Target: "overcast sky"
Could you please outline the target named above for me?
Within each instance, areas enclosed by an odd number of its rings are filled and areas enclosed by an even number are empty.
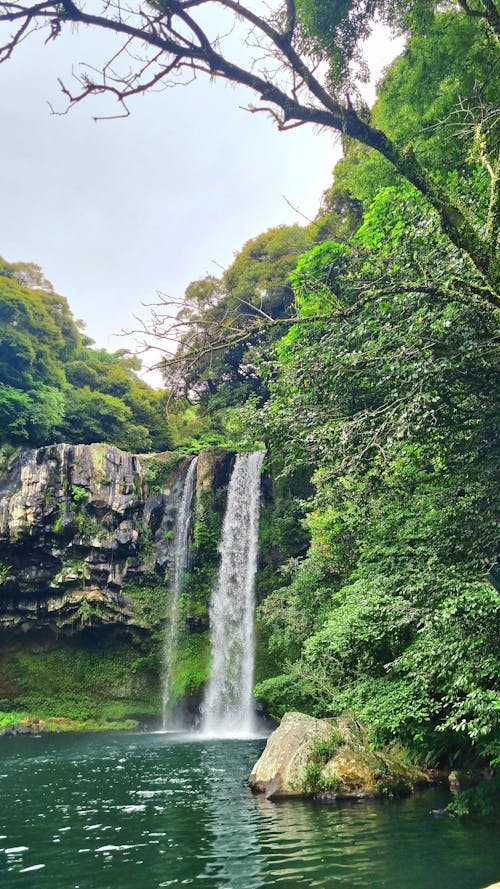
[[[0,67],[0,196],[0,253],[6,260],[38,262],[58,292],[67,297],[75,317],[85,320],[87,333],[100,345],[113,351],[130,343],[113,335],[133,326],[133,314],[148,315],[140,304],[154,301],[157,290],[179,298],[189,282],[210,273],[219,274],[248,239],[273,226],[305,221],[289,207],[287,200],[308,217],[314,217],[340,151],[332,135],[307,127],[280,134],[264,115],[252,115],[239,108],[253,99],[247,91],[202,79],[189,86],[141,97],[132,104],[133,115],[125,120],[92,122],[95,105],[83,103],[65,116],[52,116],[47,101],[64,108],[56,77],[70,77],[72,64],[93,57],[104,39],[96,33],[66,36],[47,46],[29,39],[14,58]],[[369,57],[375,77],[397,50],[380,31],[369,44]]]

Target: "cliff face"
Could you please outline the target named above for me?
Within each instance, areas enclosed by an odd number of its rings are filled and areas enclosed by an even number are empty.
[[[60,445],[24,452],[17,462],[0,482],[0,558],[2,565],[2,582],[0,588],[0,629],[45,629],[74,633],[90,622],[143,626],[145,621],[137,612],[132,601],[122,594],[125,579],[159,569],[168,569],[169,539],[175,520],[175,512],[186,459],[173,462],[172,455],[167,454],[148,459],[135,456],[105,445]],[[153,460],[169,476],[161,485],[153,485],[148,466]]]
[[[168,600],[169,578],[172,572],[175,523],[190,458],[174,454],[132,455],[106,445],[57,445],[24,452],[0,478],[0,709],[34,707],[41,696],[45,710],[54,693],[53,672],[57,671],[56,715],[76,699],[127,701],[128,714],[133,700],[142,711],[157,711],[162,639]],[[178,674],[178,696],[196,693],[196,683],[203,683],[205,667],[197,661],[206,658],[208,579],[213,576],[225,496],[234,453],[215,448],[200,454],[194,509],[193,568],[184,605],[188,659]],[[193,650],[202,652],[193,665]],[[194,646],[188,637],[193,633],[198,637]]]

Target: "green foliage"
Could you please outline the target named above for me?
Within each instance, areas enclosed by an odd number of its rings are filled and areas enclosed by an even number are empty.
[[[203,436],[212,429],[212,420],[199,404],[191,404],[186,400],[180,398],[175,401],[173,406],[169,411],[169,417],[172,441],[173,446],[177,449],[188,449],[191,454]]]
[[[102,619],[102,611],[99,606],[93,604],[87,600],[83,600],[79,608],[78,615],[78,620],[82,626],[91,626],[95,618],[96,618],[98,622]]]
[[[210,277],[190,284],[186,291],[186,305],[179,314],[179,319],[187,324],[185,334],[181,336],[175,365],[165,367],[164,375],[167,386],[178,398],[197,395],[205,411],[189,407],[180,414],[192,431],[192,438],[181,441],[193,449],[195,436],[204,447],[214,444],[227,445],[231,436],[226,427],[225,410],[244,404],[252,395],[260,399],[263,389],[262,378],[255,372],[250,349],[257,344],[274,341],[280,332],[264,331],[262,335],[249,333],[248,339],[208,353],[202,351],[196,356],[197,348],[208,337],[218,340],[230,331],[249,329],[259,317],[281,318],[285,316],[294,299],[288,278],[302,252],[314,243],[317,236],[315,227],[281,226],[270,230],[249,241],[237,255],[233,263],[220,279]],[[186,353],[186,362],[179,365],[178,359]]]
[[[217,558],[218,552],[218,546],[220,538],[220,519],[215,510],[201,509],[201,516],[195,521],[191,551],[194,563],[203,563],[212,562]]]
[[[64,397],[62,393],[53,387],[45,386],[41,383],[25,392],[11,386],[5,385],[0,388],[0,421],[2,428],[8,436],[8,444],[28,444],[34,442],[46,440],[49,435],[54,433],[64,414]]]
[[[136,451],[141,450],[143,444],[147,450],[151,443],[147,429],[133,424],[132,410],[119,398],[84,387],[80,389],[67,389],[65,414],[64,421],[61,425],[60,434],[63,440],[72,440],[87,444],[103,441],[111,442],[125,450]]]
[[[404,51],[388,68],[378,86],[378,95],[370,116],[370,122],[381,129],[405,152],[412,151],[424,166],[445,183],[450,172],[460,177],[462,194],[456,203],[467,211],[469,195],[473,190],[468,181],[479,162],[487,176],[486,165],[494,166],[500,140],[496,110],[497,77],[491,75],[497,65],[497,44],[489,39],[482,23],[476,18],[451,9],[434,14],[433,4],[428,4],[428,13],[409,26],[410,34]],[[327,212],[349,207],[349,202],[359,202],[367,208],[382,187],[404,187],[404,182],[386,158],[358,141],[344,139],[344,157],[335,166],[333,187],[324,194],[323,209]],[[421,4],[409,4],[403,17],[403,28],[408,26],[407,18]],[[355,233],[337,226],[338,240],[349,239]],[[456,201],[456,192],[451,188],[447,193]],[[469,217],[476,224],[473,212]]]
[[[20,284],[33,289],[38,289],[49,293],[53,293],[54,289],[52,284],[45,276],[41,267],[34,263],[26,263],[22,262],[14,263],[9,263],[0,256],[0,276],[14,279]]]
[[[28,717],[62,721],[60,725],[55,721],[47,727],[56,730],[90,730],[113,727],[108,723],[132,717],[137,714],[156,713],[159,707],[158,689],[147,651],[133,646],[114,643],[102,644],[102,637],[66,645],[57,649],[34,653],[28,650],[5,651],[1,672],[1,679],[17,686],[17,692],[0,703],[0,709],[10,714],[6,723]],[[123,722],[115,727],[128,727]],[[66,720],[74,721],[72,725],[65,724]]]
[[[0,561],[0,586],[4,584],[12,570],[11,566],[4,563],[4,562]]]
[[[303,776],[303,786],[305,790],[311,792],[315,791],[321,786],[322,780],[322,766],[317,762],[311,761],[307,763]]]
[[[329,792],[376,791],[384,797],[389,797],[409,794],[415,786],[427,784],[427,779],[421,769],[411,763],[406,750],[399,745],[394,745],[374,749],[367,727],[361,724],[350,712],[331,722],[331,732],[329,736],[315,742],[310,750],[303,776],[303,787],[308,793]]]
[[[338,306],[337,281],[345,270],[350,252],[348,246],[331,241],[327,241],[313,248],[300,258],[295,269],[290,276],[290,282],[294,290],[301,316],[307,317],[331,311]]]
[[[152,389],[135,375],[139,367],[137,360],[120,351],[110,354],[103,350],[87,349],[79,352],[65,368],[67,378],[71,386],[68,391],[68,399],[71,416],[68,420],[68,428],[72,422],[78,423],[78,413],[82,413],[81,435],[87,435],[86,441],[107,440],[126,450],[138,453],[149,450],[164,451],[170,446],[170,435],[166,418],[166,394]],[[73,408],[71,401],[76,393],[77,403]]]
[[[346,144],[343,158],[337,162],[334,171],[334,183],[331,189],[327,190],[323,198],[325,208],[328,212],[333,203],[335,208],[336,197],[339,191],[345,201],[356,202],[357,207],[369,206],[381,188],[403,183],[391,164],[382,156],[373,150],[359,143],[353,141]],[[349,231],[349,242],[361,221],[362,214],[358,211],[356,218],[356,225]]]
[[[172,675],[171,689],[175,700],[179,701],[184,698],[199,694],[209,676],[210,668],[210,640],[208,632],[185,635],[179,648],[179,655],[173,668]]]
[[[325,3],[320,0],[298,0],[296,7],[302,47],[310,56],[329,65],[328,80],[332,92],[342,89],[355,89],[357,81],[366,79],[367,73],[362,44],[372,33],[374,19],[384,22],[394,31],[425,36],[432,34],[432,26],[439,8],[433,0],[419,0],[415,3],[400,2],[399,0],[368,3],[364,0],[344,0],[338,3]]]
[[[106,529],[98,522],[97,518],[88,512],[81,510],[74,517],[78,535],[84,543],[89,543],[93,540],[99,540],[106,536]],[[54,531],[57,535],[62,532],[62,519],[59,515],[54,526]]]
[[[303,779],[304,789],[311,792],[324,791],[336,791],[340,789],[341,782],[338,776],[334,775],[328,776],[323,774],[323,768],[333,757],[339,748],[344,742],[343,736],[333,728],[330,735],[327,739],[322,739],[315,742],[310,752]]]
[[[21,448],[12,444],[4,443],[0,445],[0,474],[9,470],[21,452]]]
[[[372,115],[373,122],[404,147],[411,139],[416,153],[428,168],[443,172],[465,168],[475,138],[474,128],[481,125],[481,118],[488,134],[498,141],[498,135],[490,131],[499,125],[488,111],[497,107],[496,78],[490,74],[497,64],[497,47],[487,39],[483,27],[473,18],[453,10],[435,16],[424,34],[415,34],[409,41],[402,55],[395,60],[386,72]]]
[[[145,479],[149,492],[159,492],[172,481],[174,471],[182,459],[182,455],[175,453],[152,457],[147,457],[144,462],[146,467]]]
[[[75,504],[79,504],[84,502],[88,499],[89,493],[86,489],[76,484],[71,484],[71,499]]]
[[[169,446],[170,438],[166,417],[166,393],[156,392],[138,378],[139,363],[121,350],[113,354],[90,348],[90,340],[81,334],[65,299],[55,294],[37,266],[21,263],[10,265],[0,260],[0,444],[42,445],[56,440],[83,443],[106,441],[134,452],[152,449],[163,450]]]
[[[317,690],[318,683],[316,676],[312,681],[305,675],[302,666],[293,667],[286,661],[285,666],[289,668],[289,672],[278,674],[278,666],[274,675],[256,683],[254,691],[255,697],[263,703],[269,715],[279,721],[286,711],[297,711],[320,717],[325,714],[320,705],[316,707],[318,697]]]
[[[64,528],[63,526],[65,514],[65,505],[60,504],[57,515],[54,521],[53,531],[56,536],[60,536],[64,534]]]
[[[212,590],[216,580],[219,563],[219,545],[221,533],[222,517],[220,511],[220,504],[216,502],[219,494],[224,492],[205,489],[201,491],[197,500],[192,537],[190,558],[191,562],[190,569],[185,575],[181,603],[182,612],[185,618],[192,617],[206,621],[208,617],[208,607]]]
[[[0,730],[7,728],[16,724],[20,722],[27,715],[22,712],[4,712],[0,711]]]
[[[460,816],[473,816],[498,820],[500,816],[500,774],[483,777],[473,787],[463,790],[446,808],[453,814]]]
[[[338,748],[344,741],[343,735],[332,727],[330,736],[326,739],[318,740],[315,744],[311,756],[312,759],[317,762],[324,765],[332,758],[337,751]]]
[[[254,679],[256,686],[260,688],[261,683],[270,678],[275,676],[280,668],[279,662],[270,649],[269,642],[269,628],[257,617],[255,624],[255,674]],[[261,582],[259,586],[261,589]]]
[[[255,691],[275,716],[292,707],[317,715],[334,715],[349,709],[371,724],[373,741],[380,745],[397,739],[431,763],[492,762],[498,755],[497,706],[499,594],[483,581],[488,566],[495,558],[500,520],[496,490],[500,393],[497,357],[498,320],[495,312],[467,295],[477,280],[444,235],[436,218],[413,188],[381,188],[349,250],[330,242],[304,256],[293,279],[300,311],[299,321],[278,344],[276,361],[269,365],[271,399],[255,418],[257,434],[264,425],[288,472],[314,465],[317,492],[307,519],[312,542],[307,558],[283,566],[284,583],[267,597],[258,611],[275,664],[275,674],[260,681]],[[333,316],[310,324],[300,320],[329,310],[327,290],[332,289]],[[482,207],[481,173],[469,198]]]
[[[75,711],[77,715],[72,717],[66,716],[52,716],[44,711],[35,713],[27,712],[0,713],[0,730],[8,728],[17,730],[20,725],[24,729],[28,728],[37,734],[39,731],[56,733],[65,732],[125,731],[131,731],[137,728],[140,722],[136,719],[119,718],[116,720],[110,719],[105,716],[98,718],[84,718],[78,716],[78,707]]]
[[[159,633],[166,616],[166,587],[155,574],[142,579],[126,580],[122,591],[124,596],[132,599],[136,616],[143,622],[145,626]]]

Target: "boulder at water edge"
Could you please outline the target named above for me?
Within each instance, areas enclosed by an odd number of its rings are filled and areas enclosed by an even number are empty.
[[[250,775],[249,783],[252,791],[264,793],[270,799],[311,796],[326,802],[335,802],[343,800],[372,799],[383,795],[396,796],[410,794],[415,787],[429,785],[429,779],[422,770],[405,761],[404,751],[387,748],[375,752],[371,749],[368,729],[349,716],[332,719],[318,719],[292,711],[284,716],[280,726],[269,738],[265,749]]]
[[[327,741],[331,733],[331,728],[328,720],[317,719],[298,712],[291,712],[284,715],[280,725],[270,736],[263,753],[255,765],[249,779],[250,788],[256,793],[265,793],[268,798],[304,796],[304,774],[316,744],[320,741]]]

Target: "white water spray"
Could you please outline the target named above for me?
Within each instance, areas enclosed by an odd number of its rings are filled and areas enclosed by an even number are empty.
[[[260,497],[260,473],[264,452],[256,452],[252,454],[237,455],[228,489],[227,505],[222,534],[221,551],[221,562],[218,579],[210,604],[212,671],[207,687],[203,707],[202,732],[206,734],[218,736],[252,735],[256,730],[253,700],[255,581],[257,565]]]
[[[164,730],[171,728],[169,724],[172,698],[172,670],[174,666],[178,647],[180,599],[183,584],[184,574],[189,564],[189,539],[191,526],[192,504],[196,478],[197,456],[189,464],[184,485],[182,497],[178,512],[176,521],[173,551],[173,569],[170,587],[170,606],[168,630],[165,638],[163,684],[162,695],[162,726]]]

